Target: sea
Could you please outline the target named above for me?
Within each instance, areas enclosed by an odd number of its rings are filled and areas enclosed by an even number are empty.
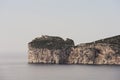
[[[15,53],[13,54],[0,54],[0,80],[120,80],[120,66],[114,65],[64,65],[48,64],[28,64],[27,55],[26,53],[22,54]]]

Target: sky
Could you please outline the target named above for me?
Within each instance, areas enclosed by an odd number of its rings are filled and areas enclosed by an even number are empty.
[[[28,49],[27,46],[28,42],[32,41],[34,38],[39,37],[42,35],[59,36],[64,38],[72,38],[75,42],[75,44],[83,43],[88,42],[94,41],[100,39],[107,37],[115,36],[120,34],[120,0],[0,0],[0,54],[5,53],[19,53],[23,54],[27,53]]]

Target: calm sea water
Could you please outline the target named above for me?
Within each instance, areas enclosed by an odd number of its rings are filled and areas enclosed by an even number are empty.
[[[0,57],[0,80],[120,80],[120,66],[103,65],[99,66],[91,65],[48,65],[32,64],[28,64],[27,61],[27,55],[9,55],[5,55],[3,53]]]

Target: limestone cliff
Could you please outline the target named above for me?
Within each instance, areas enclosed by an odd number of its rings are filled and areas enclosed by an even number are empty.
[[[68,63],[68,59],[70,51],[71,51],[70,48],[75,45],[74,44],[73,40],[67,38],[66,41],[59,37],[47,36],[42,36],[42,37],[34,39],[33,41],[28,44],[29,45],[29,49],[28,54],[29,52],[28,57],[28,62],[31,63],[51,63],[62,64],[66,63],[66,64]]]
[[[47,36],[41,36],[43,37],[36,38],[28,44],[29,49],[28,52],[28,62],[31,63],[37,63],[54,64],[115,64],[120,65],[120,35],[104,39],[89,43],[82,44],[75,46],[73,40],[68,38],[65,40],[59,37],[53,36],[49,36],[45,35]]]

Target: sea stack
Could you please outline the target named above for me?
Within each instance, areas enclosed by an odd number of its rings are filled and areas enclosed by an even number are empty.
[[[55,36],[49,36],[45,35],[45,36],[38,37],[33,40],[32,41],[28,43],[28,63],[32,63],[49,64],[111,64],[120,65],[120,35],[107,38],[100,40],[95,41],[93,42],[87,43],[76,45],[74,45],[74,41],[73,40],[68,38],[65,40],[59,37]]]

